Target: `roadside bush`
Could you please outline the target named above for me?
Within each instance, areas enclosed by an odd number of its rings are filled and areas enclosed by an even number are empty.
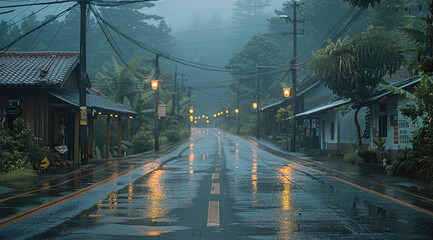
[[[148,151],[152,149],[154,145],[153,132],[147,127],[141,127],[137,133],[134,136],[132,140],[132,149],[133,153],[140,153]]]
[[[360,156],[359,156],[357,151],[353,151],[349,150],[350,151],[345,152],[341,160],[343,162],[354,164],[358,164],[364,161],[363,160]]]
[[[19,169],[31,168],[32,165],[40,162],[43,158],[39,157],[44,154],[44,149],[37,146],[37,142],[39,139],[35,137],[31,131],[28,126],[22,118],[17,118],[13,123],[13,130],[4,130],[2,135],[0,139],[2,147],[2,152],[0,164],[0,172],[4,173],[13,171]]]

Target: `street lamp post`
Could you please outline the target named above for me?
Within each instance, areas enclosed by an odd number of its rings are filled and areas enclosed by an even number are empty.
[[[288,144],[289,136],[288,138],[289,133],[287,127],[287,118],[288,117],[284,116],[284,120],[286,125],[286,148],[287,152],[289,150],[289,146]],[[289,98],[291,90],[290,88],[283,88],[283,94],[285,98]]]
[[[151,82],[152,90],[154,91],[155,101],[155,109],[154,122],[155,128],[154,133],[155,151],[158,151],[159,149],[159,134],[158,117],[158,113],[159,97],[158,80],[152,80]]]
[[[296,147],[295,141],[296,141],[296,91],[297,72],[296,70],[297,48],[297,35],[299,34],[303,34],[303,31],[299,32],[297,32],[297,22],[305,22],[302,20],[297,19],[297,8],[299,5],[298,1],[293,0],[291,6],[292,4],[293,10],[293,19],[292,19],[286,15],[280,15],[278,16],[279,18],[285,20],[287,24],[290,20],[293,24],[293,32],[289,34],[293,34],[293,57],[291,61],[292,83],[292,92],[291,90],[292,98],[292,127],[291,147],[291,151],[294,152],[296,151],[295,147]]]

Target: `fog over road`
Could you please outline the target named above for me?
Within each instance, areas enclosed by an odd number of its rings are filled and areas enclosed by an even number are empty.
[[[106,162],[60,179],[43,184],[40,188],[20,196],[15,192],[0,195],[1,216],[0,238],[61,239],[129,239],[134,238],[157,239],[389,239],[427,239],[433,236],[433,200],[396,186],[388,176],[365,172],[361,169],[349,170],[337,165],[329,165],[304,158],[295,158],[275,151],[250,140],[231,135],[216,129],[194,129],[192,138],[167,154],[149,155],[140,158]]]

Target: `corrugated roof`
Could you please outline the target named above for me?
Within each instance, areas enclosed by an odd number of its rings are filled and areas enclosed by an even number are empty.
[[[322,111],[332,108],[337,107],[344,104],[348,103],[352,100],[348,99],[340,99],[321,106],[317,107],[301,113],[296,114],[296,117],[308,116],[309,115],[321,112]]]
[[[261,111],[265,111],[272,108],[277,107],[286,101],[288,99],[283,99],[279,101],[268,105],[261,108],[260,109]]]
[[[73,52],[8,52],[0,55],[0,86],[59,86],[67,79],[73,68],[79,63],[79,53]]]
[[[389,84],[385,83],[386,85],[390,85],[398,88],[403,89],[407,87],[411,86],[420,82],[420,78],[418,77],[410,79],[409,79],[402,81],[396,82]],[[377,100],[387,95],[394,94],[396,93],[384,89],[379,86],[378,87],[371,97],[364,101],[365,102],[369,102]]]
[[[107,97],[96,93],[89,90],[86,95],[87,107],[98,111],[128,115],[136,115],[137,113],[127,109],[119,104],[113,101]],[[79,107],[79,92],[65,89],[54,89],[49,91],[51,95],[60,99],[74,106]]]

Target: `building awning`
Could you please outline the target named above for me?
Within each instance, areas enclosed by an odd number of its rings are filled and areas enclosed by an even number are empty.
[[[265,111],[270,110],[270,109],[276,107],[280,107],[278,106],[282,104],[288,99],[283,99],[279,101],[268,105],[261,108],[260,109],[261,111]]]
[[[133,111],[127,109],[114,101],[103,95],[90,91],[89,90],[86,94],[87,107],[94,110],[105,113],[109,113],[121,115],[136,115],[137,113]],[[65,89],[52,89],[54,90],[49,90],[49,94],[57,98],[74,106],[79,107],[79,92]]]
[[[341,99],[329,103],[325,105],[320,106],[316,108],[311,109],[301,113],[296,114],[296,118],[301,117],[306,117],[310,115],[317,114],[323,111],[327,110],[331,108],[337,107],[341,105],[343,105],[350,102],[352,100],[348,99]],[[291,119],[291,118],[292,117],[288,118]]]
[[[383,89],[379,91],[378,91],[366,100],[358,105],[361,106],[366,106],[377,103],[377,101],[379,101],[383,98],[389,95],[394,95],[397,93]],[[389,85],[392,86],[402,89],[412,86],[419,83],[421,80],[418,76],[417,78],[407,79],[409,80],[397,82]]]

